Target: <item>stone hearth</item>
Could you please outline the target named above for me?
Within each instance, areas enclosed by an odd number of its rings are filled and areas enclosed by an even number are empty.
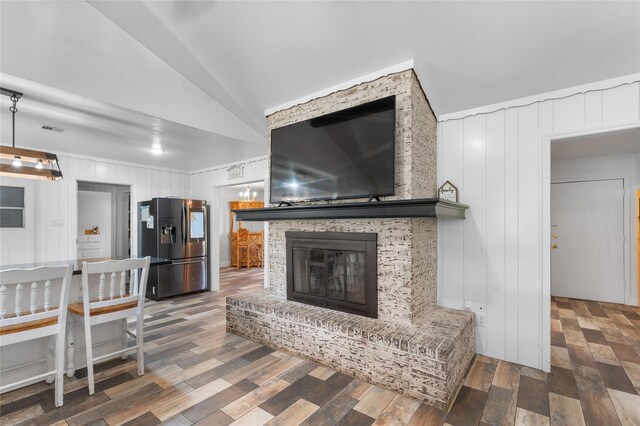
[[[251,293],[227,298],[227,330],[264,344],[319,363],[402,394],[414,397],[445,410],[452,404],[474,352],[475,337],[472,315],[466,312],[437,307],[433,309],[419,322],[409,326],[397,322],[374,319],[284,300],[265,291]]]
[[[475,340],[472,313],[437,307],[437,223],[434,217],[413,218],[337,219],[278,220],[269,222],[268,252],[269,290],[227,299],[227,326],[229,331],[312,360],[397,392],[416,397],[442,408],[447,408],[453,400],[473,355]],[[347,232],[376,234],[377,298],[377,320],[287,300],[286,232]],[[270,130],[389,96],[395,95],[396,103],[395,158],[395,196],[386,199],[405,200],[436,197],[436,120],[414,72],[408,70],[343,90],[276,113],[268,117]]]

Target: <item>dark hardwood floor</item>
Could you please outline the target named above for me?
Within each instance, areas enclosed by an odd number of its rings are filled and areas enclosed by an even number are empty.
[[[67,425],[153,425],[161,423],[175,425],[262,425],[367,425],[371,424],[452,425],[541,425],[545,424],[592,425],[640,425],[640,310],[626,306],[558,298],[552,299],[552,370],[549,374],[530,368],[482,356],[476,356],[453,407],[446,412],[309,362],[227,333],[225,329],[225,296],[263,287],[263,275],[260,269],[239,272],[226,268],[222,273],[221,291],[214,293],[201,293],[146,304],[145,336],[146,372],[141,378],[137,376],[134,357],[106,362],[96,367],[96,393],[88,397],[86,370],[80,370],[65,383],[65,405],[57,410],[53,405],[53,385],[41,383],[0,395],[0,424]]]

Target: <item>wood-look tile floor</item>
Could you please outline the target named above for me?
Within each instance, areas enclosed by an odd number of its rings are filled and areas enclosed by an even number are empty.
[[[441,425],[513,424],[524,425],[564,424],[577,425],[640,425],[640,311],[633,307],[558,298],[552,299],[552,369],[551,374],[482,356],[476,356],[452,409],[446,412],[309,362],[225,332],[225,296],[262,288],[262,270],[238,271],[226,268],[222,273],[221,291],[184,296],[146,304],[145,338],[146,374],[138,378],[134,357],[107,362],[96,366],[96,392],[92,397],[87,394],[86,370],[80,370],[65,383],[65,405],[56,410],[53,400],[53,385],[39,383],[0,396],[0,424],[141,425],[169,424],[174,425],[298,425],[359,425],[382,424]]]

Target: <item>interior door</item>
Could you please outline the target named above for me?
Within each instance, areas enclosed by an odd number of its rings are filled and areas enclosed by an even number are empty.
[[[624,304],[625,287],[624,276],[624,188],[622,179],[601,180],[558,183],[551,184],[551,295]]]

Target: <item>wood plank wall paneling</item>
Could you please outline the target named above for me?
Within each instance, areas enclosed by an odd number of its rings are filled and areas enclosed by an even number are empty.
[[[479,315],[483,315],[486,310],[487,268],[487,253],[486,249],[487,235],[487,214],[486,179],[487,173],[486,160],[486,115],[477,115],[463,119],[463,166],[464,172],[462,185],[465,189],[465,201],[474,208],[467,213],[464,228],[463,253],[465,260],[463,265],[464,271],[464,288],[465,302],[471,304],[471,308]],[[476,332],[476,351],[480,353],[486,353],[486,327],[479,327]],[[478,316],[475,321],[480,321]]]
[[[460,201],[471,205],[466,221],[439,221],[439,305],[461,309],[468,303],[475,312],[484,303],[487,328],[477,328],[477,346],[479,353],[538,368],[543,368],[543,351],[547,345],[543,340],[543,326],[549,321],[542,312],[543,302],[543,264],[543,202],[543,166],[542,140],[546,136],[575,133],[601,128],[640,122],[640,82],[609,89],[579,94],[564,99],[550,100],[466,118],[444,121],[439,124],[439,185],[448,180],[459,186]],[[474,140],[485,140],[474,149]]]
[[[513,108],[505,111],[505,278],[506,282],[505,305],[503,309],[498,305],[487,307],[488,315],[496,315],[511,319],[511,321],[504,321],[505,327],[505,353],[506,359],[516,363],[519,358],[518,343],[519,339],[517,318],[518,314],[519,287],[518,266],[519,257],[518,246],[519,239],[517,222],[518,214],[518,159],[517,109]]]
[[[248,182],[264,180],[267,176],[268,164],[267,157],[259,157],[261,158],[251,159],[244,162],[239,162],[192,173],[190,190],[192,198],[206,199],[205,197],[211,197],[212,188],[216,186],[222,186],[233,185]],[[244,172],[243,178],[230,180],[227,179],[227,171],[231,166],[243,166]]]
[[[486,304],[494,306],[504,306],[506,301],[506,263],[505,238],[505,209],[506,205],[505,180],[505,111],[498,111],[487,116],[486,157],[487,177],[486,186],[494,189],[487,193],[486,202],[486,252],[492,254],[486,256],[487,270]],[[487,330],[485,354],[500,359],[505,359],[505,332],[504,319],[493,309],[489,311],[485,309],[487,321],[486,332]]]
[[[76,258],[76,245],[75,238],[77,226],[77,180],[131,185],[133,207],[139,201],[158,196],[166,196],[189,197],[189,174],[173,171],[154,169],[148,166],[140,166],[94,160],[96,159],[59,155],[59,161],[65,178],[57,182],[36,182],[35,201],[35,261],[52,261]],[[132,249],[137,249],[137,213],[135,207],[132,211]],[[62,220],[63,226],[53,226],[54,221]]]

